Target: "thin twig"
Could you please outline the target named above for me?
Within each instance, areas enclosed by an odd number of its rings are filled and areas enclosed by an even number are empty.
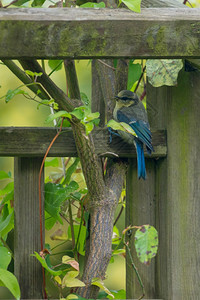
[[[188,3],[193,9],[193,6],[189,0],[184,0],[183,3],[185,5],[186,5],[187,1]]]
[[[114,71],[117,69],[113,67],[106,63],[100,59],[97,59],[100,63],[113,70]]]
[[[75,236],[73,222],[72,209],[70,200],[69,199],[68,209],[69,213],[70,225],[71,230],[72,244],[72,248],[75,249]],[[76,254],[74,251],[75,259],[77,260]]]
[[[141,75],[135,88],[134,93],[136,93],[140,83],[144,75],[144,73],[146,69],[146,64],[143,68]]]
[[[13,1],[8,4],[9,5],[3,6],[3,8],[7,8],[8,7],[19,1],[20,0],[13,0]]]
[[[113,226],[115,226],[119,219],[124,209],[124,208],[123,204],[122,206],[119,213],[114,222]]]
[[[78,244],[81,232],[82,225],[83,221],[84,211],[83,202],[81,202],[81,219],[80,223],[79,230],[76,243],[74,250],[76,253],[78,250]]]
[[[41,190],[41,181],[42,173],[45,161],[46,158],[53,144],[59,135],[62,129],[62,125],[63,125],[64,118],[62,118],[62,120],[61,125],[59,130],[51,142],[46,152],[41,165],[39,173],[39,208],[40,226],[40,235],[41,251],[42,251],[44,247],[43,246],[43,228],[42,211],[42,207]],[[44,296],[46,300],[47,298],[46,289],[45,276],[45,272],[43,266],[42,269],[43,278]]]
[[[140,285],[142,289],[142,295],[137,299],[139,300],[143,299],[144,295],[145,297],[145,292],[144,285],[137,269],[133,261],[133,260],[130,249],[127,242],[124,241],[124,244],[127,250],[131,263],[132,266],[135,272]]]

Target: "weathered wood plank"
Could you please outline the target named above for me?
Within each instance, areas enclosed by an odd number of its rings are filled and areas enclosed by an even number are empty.
[[[155,227],[155,160],[145,159],[147,175],[147,180],[138,180],[137,173],[137,163],[136,159],[130,159],[129,164],[127,176],[126,189],[126,226],[133,225],[140,225],[149,224]],[[137,257],[134,244],[134,238],[132,237],[129,245],[131,250],[132,257],[140,275],[144,285],[146,294],[145,295],[145,299],[151,299],[156,298],[155,281],[156,281],[155,274],[155,258],[151,263],[149,267],[139,262],[139,260]],[[131,264],[131,262],[127,253],[126,268],[127,279],[126,283],[127,299],[139,299],[142,293],[142,291],[136,275]]]
[[[200,162],[199,158],[200,144],[200,130],[198,125],[200,112],[199,101],[200,93],[199,89],[200,79],[200,72],[196,71],[190,72],[185,72],[182,70],[179,75],[177,87],[154,88],[149,85],[147,91],[153,106],[157,108],[157,113],[152,120],[156,129],[156,124],[161,124],[157,128],[167,128],[168,154],[166,158],[158,160],[156,167],[156,222],[160,237],[159,250],[156,266],[156,282],[157,298],[172,299],[197,299],[200,294],[199,275],[200,263],[199,259],[200,251],[200,247],[198,242],[200,238],[200,220],[199,216],[200,204]]]
[[[176,0],[142,0],[141,6],[145,8],[160,7],[173,7],[175,8],[180,7],[180,8],[187,7],[185,6],[180,2]]]
[[[199,9],[175,8],[152,8],[142,9],[141,15],[124,9],[100,9],[62,8],[46,9],[28,8],[16,9],[0,9],[0,57],[5,59],[20,58],[75,58],[79,59],[83,58],[102,57],[106,58],[117,57],[159,58],[180,57],[188,57],[199,58],[200,54],[199,50],[200,44],[200,16]]]
[[[29,128],[11,127],[0,127],[0,156],[24,156],[28,157],[33,156],[43,156],[45,153],[51,141],[57,132],[55,128],[45,128],[33,127]],[[94,132],[94,140],[96,151],[99,155],[106,156],[113,156],[113,153],[121,157],[136,157],[135,147],[124,143],[120,137],[114,136],[111,144],[109,138],[108,129],[96,129]],[[67,129],[63,129],[62,133],[57,139],[51,149],[48,156],[52,157],[55,156],[61,157],[70,156],[76,157],[77,155],[76,147],[71,129],[65,128]],[[158,131],[153,133],[153,143],[155,150],[151,157],[161,157],[166,156],[167,151],[166,146],[166,131]]]
[[[14,270],[19,282],[21,291],[21,299],[42,299],[42,271],[41,264],[35,259],[37,258],[30,256],[36,251],[41,251],[40,238],[39,202],[39,193],[38,188],[39,174],[42,158],[27,158],[22,157],[18,158],[15,158],[14,167],[14,185],[15,183],[14,198],[15,224],[14,237],[14,254],[15,258],[14,263]],[[42,191],[44,191],[44,174],[42,174]],[[42,192],[42,201],[44,207],[44,198]]]

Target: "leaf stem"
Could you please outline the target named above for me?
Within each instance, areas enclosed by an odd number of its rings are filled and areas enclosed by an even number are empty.
[[[69,200],[68,208],[69,214],[70,226],[71,230],[72,242],[72,248],[75,249],[75,237],[73,223],[73,217],[72,212],[71,201]],[[76,256],[76,254],[74,251],[74,256]],[[76,257],[75,258],[76,260]]]
[[[79,230],[76,243],[74,250],[76,253],[78,249],[78,244],[80,236],[82,226],[83,220],[84,211],[83,202],[82,201],[80,202],[81,206],[81,222],[80,223]]]
[[[127,241],[126,243],[124,239],[124,244],[126,248],[127,252],[131,262],[131,264],[135,272],[140,285],[142,290],[142,295],[137,299],[139,300],[141,299],[145,296],[145,292],[144,285],[137,269],[133,261],[133,260],[130,249],[128,245],[128,243]]]

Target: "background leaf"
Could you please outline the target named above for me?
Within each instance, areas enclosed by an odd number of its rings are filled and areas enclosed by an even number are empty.
[[[20,94],[24,94],[28,95],[28,93],[21,89],[17,88],[13,90],[11,89],[8,90],[5,98],[5,102],[7,103],[11,100],[12,100],[13,97]]]
[[[142,71],[141,64],[138,63],[136,64],[133,63],[133,60],[130,60],[129,63],[128,77],[127,90],[131,90],[135,82],[138,81],[141,75]]]
[[[66,192],[66,188],[59,184],[56,184],[49,182],[45,184],[45,209],[48,214],[56,220],[58,220],[61,224],[63,223],[61,218],[59,214],[61,204],[66,200],[68,193]]]
[[[156,255],[158,247],[158,235],[157,230],[152,226],[148,225],[144,225],[137,229],[137,230],[135,234],[135,246],[137,254],[138,257],[141,262],[145,264],[149,264],[152,258]]]
[[[62,274],[63,271],[61,270],[56,271],[50,268],[47,264],[46,260],[40,256],[37,252],[33,252],[35,253],[31,255],[35,257],[36,257],[42,265],[50,274],[54,276],[58,276]]]
[[[155,87],[164,86],[162,85],[172,86],[176,85],[179,71],[183,68],[183,63],[181,59],[172,59],[174,60],[166,59],[158,59],[160,60],[153,59],[155,60],[148,59],[146,63],[146,67],[148,79],[151,85]]]
[[[87,230],[85,226],[83,225],[82,224],[81,229],[79,239],[77,247],[78,252],[82,255],[84,256],[85,254],[85,246],[86,232]],[[77,243],[78,233],[79,235],[79,226],[81,225],[76,225],[72,226],[74,227],[75,243]],[[68,238],[70,239],[72,238],[71,233],[71,228],[69,225],[68,230]]]
[[[80,160],[79,158],[75,158],[75,159],[72,165],[67,169],[65,178],[63,182],[63,184],[68,184],[70,181],[72,175],[75,171],[77,167]]]
[[[122,2],[131,10],[135,12],[136,12],[140,13],[141,11],[141,0],[121,0],[121,2]]]
[[[17,300],[20,299],[20,288],[17,280],[15,276],[10,272],[2,268],[0,268],[0,286],[4,286],[9,289],[9,290]]]
[[[0,180],[4,179],[11,178],[11,174],[9,171],[8,173],[4,171],[0,171]]]
[[[48,60],[48,64],[52,71],[58,71],[62,69],[62,66],[63,60]],[[42,0],[33,0],[36,1],[44,1]]]
[[[0,268],[4,269],[8,269],[7,268],[10,263],[11,259],[11,254],[6,247],[0,246]]]
[[[12,213],[8,215],[4,221],[0,222],[0,236],[3,237],[9,233],[7,232],[9,232],[13,229],[14,225],[14,212],[12,212]]]
[[[90,2],[86,2],[88,3],[85,3],[81,5],[80,6],[80,7],[87,8],[105,8],[105,3],[104,2],[96,3]]]
[[[45,162],[45,167],[58,167],[59,165],[59,163],[58,158],[55,158],[51,159],[46,159]]]

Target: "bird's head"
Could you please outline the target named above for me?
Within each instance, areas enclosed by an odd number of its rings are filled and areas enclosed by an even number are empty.
[[[117,96],[115,96],[115,99],[116,101],[124,106],[126,106],[135,105],[139,103],[139,99],[136,93],[132,92],[128,90],[123,90],[119,92]]]

